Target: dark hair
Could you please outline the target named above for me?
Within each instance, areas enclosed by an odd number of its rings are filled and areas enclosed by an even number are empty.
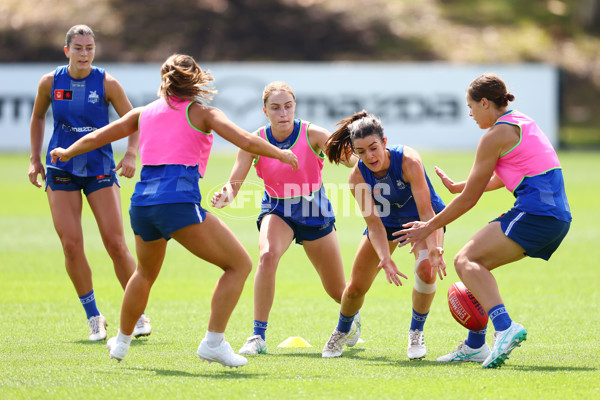
[[[509,93],[505,84],[499,77],[493,74],[486,73],[472,81],[467,90],[468,95],[475,101],[479,102],[483,97],[493,102],[500,107],[506,107],[508,103],[514,101],[515,97],[512,93]]]
[[[362,110],[345,119],[341,120],[337,124],[339,127],[328,139],[325,145],[325,152],[330,162],[338,164],[344,159],[348,159],[353,151],[353,143],[355,139],[362,138],[372,135],[377,135],[383,141],[384,136],[383,127],[380,120],[374,115]]]
[[[171,107],[169,97],[176,97],[185,100],[193,100],[202,104],[201,99],[210,100],[218,92],[208,85],[215,79],[210,75],[210,71],[204,71],[196,62],[192,56],[180,54],[173,54],[164,62],[161,68],[161,77],[162,81],[158,91],[158,95],[164,98]]]
[[[94,33],[91,28],[86,25],[85,25],[79,24],[81,25],[76,25],[70,28],[67,33],[65,39],[65,44],[68,49],[69,47],[71,42],[74,36],[81,35],[90,35],[95,41],[95,37]]]

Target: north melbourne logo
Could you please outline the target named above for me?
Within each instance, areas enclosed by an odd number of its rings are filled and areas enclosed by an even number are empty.
[[[90,91],[89,95],[88,96],[88,103],[95,104],[99,102],[99,98],[100,98],[96,91]]]

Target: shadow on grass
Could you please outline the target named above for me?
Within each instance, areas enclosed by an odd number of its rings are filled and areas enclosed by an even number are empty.
[[[353,359],[367,362],[371,365],[394,366],[402,366],[421,367],[426,365],[429,366],[434,362],[422,359],[416,360],[400,359],[399,356],[383,356],[375,357],[371,356],[367,357],[362,356],[360,353],[366,349],[353,349],[345,353],[345,357]]]
[[[401,360],[397,358],[391,357],[372,357],[366,358],[358,356],[353,357],[351,356],[347,358],[352,358],[358,360],[363,360],[373,366],[379,365],[384,366],[389,366],[417,368],[422,368],[426,367],[429,368],[435,365],[439,366],[440,363],[430,360],[423,360],[425,359],[417,360]]]
[[[268,376],[268,374],[256,373],[245,373],[243,367],[239,368],[229,368],[218,365],[219,370],[195,372],[190,372],[178,370],[151,368],[126,368],[132,371],[138,372],[141,370],[151,371],[160,376],[173,377],[196,378],[200,378],[233,379],[244,379],[264,377]]]
[[[468,365],[478,368],[485,369],[476,363],[453,362],[449,363],[423,359],[419,360],[400,360],[386,357],[366,358],[349,355],[348,358],[359,359],[363,359],[371,364],[371,365],[379,363],[380,365],[417,368],[437,366],[442,367],[458,368]],[[489,369],[490,370],[507,370],[529,372],[589,372],[596,371],[598,368],[589,367],[555,366],[546,366],[518,365],[504,364],[501,368]]]
[[[506,364],[500,368],[503,369],[507,369],[523,371],[532,372],[567,372],[565,371],[574,372],[587,372],[596,371],[598,368],[590,367],[582,367],[560,366],[548,366],[518,365],[508,365]]]
[[[363,361],[371,365],[393,366],[404,367],[430,367],[433,365],[442,365],[434,360],[425,360],[427,359],[416,360],[400,359],[397,357],[392,356],[388,357],[382,357],[364,356],[360,353],[364,352],[368,349],[357,347],[348,349],[346,347],[343,352],[342,359],[348,359],[352,360]],[[289,352],[277,354],[279,356],[311,358],[321,359],[322,357],[321,353],[309,352],[311,353],[301,352]]]
[[[433,364],[440,364],[435,361],[421,360],[416,360],[412,361],[408,360],[400,360],[394,357],[364,357],[360,354],[368,349],[355,347],[350,349],[344,349],[343,354],[341,358],[356,360],[363,360],[371,365],[376,364],[385,365],[412,366],[410,367],[429,366]],[[279,356],[290,357],[296,357],[320,359],[322,358],[322,354],[313,352],[308,353],[306,352],[288,352],[276,354]]]
[[[342,358],[364,361],[370,365],[392,366],[416,368],[429,368],[433,366],[446,367],[463,367],[467,365],[471,365],[475,367],[481,367],[476,363],[465,363],[461,362],[447,363],[442,363],[438,362],[433,359],[429,360],[426,359],[416,360],[399,359],[394,357],[364,357],[360,354],[367,349],[361,348],[344,349]],[[594,367],[549,366],[516,365],[506,364],[499,369],[508,369],[517,371],[532,372],[590,372],[598,370]],[[317,359],[322,358],[321,353],[292,352],[276,354],[277,356],[290,357],[296,357]]]
[[[106,346],[106,344],[107,340],[94,341],[86,340],[82,339],[82,340],[71,341],[67,341],[67,343],[71,343],[85,345],[95,346],[99,346],[101,345]],[[135,346],[144,345],[148,342],[149,338],[145,337],[144,338],[140,338],[132,340],[130,346],[135,347]]]
[[[294,357],[303,358],[318,359],[322,358],[322,354],[319,352],[283,352],[281,353],[273,354],[274,356],[287,357]]]

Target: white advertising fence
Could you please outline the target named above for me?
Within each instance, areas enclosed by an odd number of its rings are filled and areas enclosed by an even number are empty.
[[[542,64],[490,65],[458,65],[442,63],[200,63],[203,68],[210,70],[215,78],[214,85],[219,92],[210,104],[221,109],[238,125],[251,132],[268,122],[262,111],[262,91],[265,85],[274,80],[283,80],[291,85],[297,97],[296,117],[309,121],[333,131],[337,122],[357,111],[365,109],[381,118],[389,144],[405,144],[420,150],[474,150],[482,132],[468,114],[465,97],[466,88],[473,79],[485,72],[497,73],[507,84],[509,89],[516,97],[513,107],[534,118],[556,147],[558,143],[558,129],[559,80],[557,68]],[[43,74],[53,71],[56,64],[0,64],[0,151],[28,151],[30,116],[39,80]],[[154,100],[160,83],[160,64],[104,64],[99,62],[94,64],[103,67],[121,82],[134,107],[144,105]],[[53,122],[50,109],[47,119],[45,138],[46,146],[52,133]],[[232,145],[215,135],[215,145],[224,147]],[[123,149],[126,141],[122,140],[115,145],[116,149]],[[117,117],[111,107],[112,119]]]

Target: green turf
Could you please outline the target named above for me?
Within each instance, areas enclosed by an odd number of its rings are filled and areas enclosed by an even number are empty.
[[[53,228],[45,193],[27,182],[27,155],[1,155],[0,160],[0,190],[2,194],[0,241],[0,399],[190,398],[225,399],[325,399],[400,398],[563,399],[600,397],[600,317],[598,254],[594,251],[599,242],[600,157],[597,153],[567,152],[560,154],[574,220],[569,234],[550,262],[526,259],[495,271],[505,303],[512,317],[528,328],[528,341],[514,352],[501,370],[484,370],[476,364],[439,365],[434,359],[454,349],[466,333],[450,316],[445,297],[448,286],[458,278],[451,265],[453,254],[485,223],[512,206],[512,196],[505,190],[487,194],[471,212],[449,226],[445,245],[449,276],[441,283],[426,325],[427,358],[420,362],[408,362],[405,353],[407,331],[411,315],[412,259],[403,248],[394,256],[399,269],[411,278],[402,288],[392,287],[381,274],[372,286],[361,312],[365,342],[346,352],[341,359],[322,360],[320,351],[337,321],[339,307],[327,297],[301,247],[294,244],[281,261],[277,277],[277,289],[268,332],[269,355],[250,358],[248,365],[235,371],[199,361],[194,352],[206,329],[210,297],[218,275],[218,269],[192,256],[176,243],[170,243],[164,267],[153,289],[147,310],[155,330],[149,338],[134,340],[126,359],[120,365],[108,358],[104,343],[88,343],[85,315],[65,271],[62,250]],[[109,321],[109,336],[116,333],[122,292],[102,244],[89,207],[85,206],[83,219],[87,254],[94,272],[95,289],[100,309]],[[336,194],[337,228],[347,274],[364,224],[346,190]],[[252,332],[252,273],[225,335],[236,351]],[[257,262],[256,206],[249,203],[245,209],[232,209],[224,220],[236,233]],[[465,178],[472,163],[472,154],[422,154],[431,176],[437,164],[456,180]],[[235,153],[216,153],[211,158],[206,179],[200,182],[204,196],[227,179]],[[326,165],[325,180],[331,183],[346,183],[348,169]],[[276,346],[290,336],[303,336],[313,347],[285,349]],[[122,179],[123,206],[126,211],[135,181]],[[451,197],[432,175],[432,182],[447,202]],[[128,232],[128,240],[133,250],[133,235]]]

